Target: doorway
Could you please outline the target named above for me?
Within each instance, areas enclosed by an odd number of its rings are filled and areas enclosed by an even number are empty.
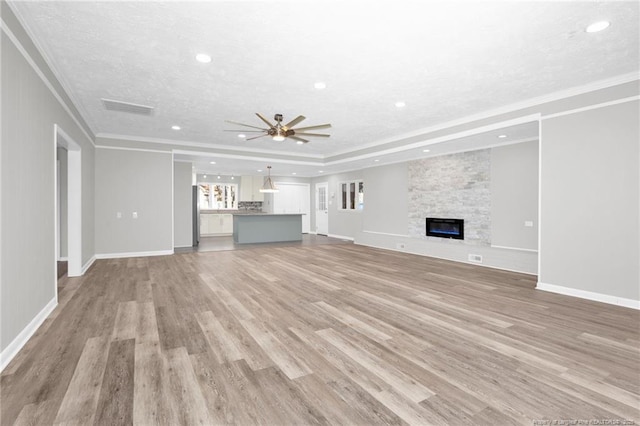
[[[56,217],[56,265],[62,253],[62,249],[65,245],[68,262],[68,277],[81,276],[83,272],[82,255],[82,223],[81,184],[82,180],[81,171],[81,146],[72,139],[57,125],[55,126],[54,148],[56,153],[66,151],[66,174],[61,166],[59,180],[57,169],[54,176],[56,196],[56,205],[55,209]],[[66,209],[66,219],[61,215]],[[66,202],[62,195],[66,193]],[[61,176],[64,172],[66,179]],[[66,188],[61,187],[66,183]],[[63,241],[67,243],[61,245]]]
[[[316,195],[315,204],[316,208],[315,215],[315,226],[316,234],[323,235],[328,235],[328,182],[324,182],[315,184],[315,197]]]

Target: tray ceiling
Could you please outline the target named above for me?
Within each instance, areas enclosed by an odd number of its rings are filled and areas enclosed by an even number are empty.
[[[592,82],[639,71],[638,2],[468,2],[348,1],[272,1],[140,2],[50,1],[9,2],[95,134],[99,136],[115,135],[196,145],[205,151],[207,146],[298,155],[315,161],[356,150],[474,114]],[[330,138],[313,140],[300,146],[291,141],[275,142],[267,137],[251,141],[242,140],[234,133],[222,130],[239,128],[224,122],[231,119],[260,127],[255,111],[271,118],[278,112],[288,121],[301,114],[308,118],[298,126],[331,123]],[[151,107],[153,113],[145,115],[105,109],[104,99]],[[603,19],[613,23],[609,29],[592,35],[583,31],[588,24]],[[200,63],[194,59],[199,52],[211,55],[211,63]],[[326,89],[315,89],[316,82],[326,83]]]

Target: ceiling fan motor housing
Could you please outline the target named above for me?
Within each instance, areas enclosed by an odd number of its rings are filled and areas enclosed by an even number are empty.
[[[274,116],[274,120],[278,122],[281,122],[283,119],[283,115],[281,114],[275,114]]]

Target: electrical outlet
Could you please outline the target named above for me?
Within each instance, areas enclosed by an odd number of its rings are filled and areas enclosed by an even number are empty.
[[[525,227],[533,227],[533,221],[525,221],[524,224]]]
[[[472,262],[478,263],[482,263],[482,255],[474,254],[469,254],[468,256],[468,260]]]

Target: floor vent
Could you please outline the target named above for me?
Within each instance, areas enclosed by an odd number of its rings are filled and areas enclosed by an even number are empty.
[[[141,115],[145,115],[149,116],[153,114],[154,107],[125,102],[113,100],[106,99],[102,98],[103,106],[104,104],[105,109],[112,111],[116,111],[135,114]]]

